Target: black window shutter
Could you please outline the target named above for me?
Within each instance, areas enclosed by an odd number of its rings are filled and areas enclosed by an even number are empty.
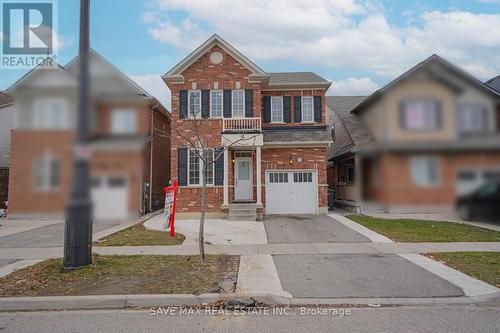
[[[253,117],[253,90],[251,89],[246,89],[245,92],[245,117],[249,118]]]
[[[223,91],[223,114],[224,118],[230,118],[232,117],[231,100],[231,90],[229,89]]]
[[[405,102],[401,102],[399,105],[399,124],[402,129],[406,129],[407,127],[406,120],[405,107],[406,103]]]
[[[269,96],[265,96],[263,97],[264,111],[264,117],[263,122],[266,123],[270,123],[271,117],[271,97]]]
[[[202,118],[209,118],[210,116],[210,90],[202,90],[201,95],[201,108]]]
[[[291,121],[291,97],[289,96],[284,96],[283,99],[283,119],[285,123],[290,123]]]
[[[224,159],[223,148],[217,148],[215,151],[215,157],[218,158],[215,163],[215,186],[219,186],[223,185],[224,175]]]
[[[187,165],[188,159],[187,152],[188,152],[187,148],[178,148],[178,185],[181,186],[187,186]]]
[[[318,123],[322,121],[322,97],[320,96],[314,96],[314,121]]]
[[[188,91],[186,90],[180,90],[179,95],[179,99],[180,103],[179,108],[179,116],[182,120],[182,118],[186,118],[188,115]]]
[[[294,99],[294,119],[295,123],[299,123],[302,121],[301,114],[301,97],[299,96],[295,96]]]

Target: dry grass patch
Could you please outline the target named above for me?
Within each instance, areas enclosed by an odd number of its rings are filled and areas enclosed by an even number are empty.
[[[185,236],[179,233],[175,233],[174,237],[170,237],[168,231],[149,230],[144,227],[142,223],[141,223],[101,239],[94,245],[99,246],[158,246],[179,245],[183,243]]]

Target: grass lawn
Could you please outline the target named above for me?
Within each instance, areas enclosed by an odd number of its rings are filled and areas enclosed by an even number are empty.
[[[70,271],[65,271],[62,266],[62,259],[51,259],[30,267],[20,270],[0,279],[0,297],[15,296],[95,295],[118,294],[154,294],[191,293],[195,294],[213,292],[219,283],[231,276],[237,274],[239,262],[239,256],[208,255],[206,266],[199,265],[199,256],[104,256],[94,255],[92,266]]]
[[[364,226],[388,237],[395,241],[402,242],[492,242],[496,242],[500,241],[500,232],[463,224],[440,221],[432,221],[409,219],[386,219],[378,218],[362,215],[349,215],[348,218]]]
[[[176,232],[174,237],[170,237],[168,232],[155,230],[147,230],[141,223],[130,228],[121,231],[104,238],[94,245],[99,246],[142,246],[165,245],[179,245],[183,243],[185,236]]]
[[[494,252],[449,252],[445,253],[430,253],[425,255],[431,258],[440,261],[449,266],[475,278],[483,281],[493,286],[500,287],[500,253]]]

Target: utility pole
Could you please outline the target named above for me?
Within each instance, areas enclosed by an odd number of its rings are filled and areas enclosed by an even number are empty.
[[[92,263],[92,209],[89,191],[90,182],[89,173],[89,158],[90,158],[88,129],[89,77],[88,63],[90,50],[89,41],[89,12],[90,0],[80,0],[80,22],[79,45],[79,63],[78,108],[76,130],[76,138],[74,158],[74,169],[71,193],[66,210],[64,250],[64,262],[63,264],[66,269],[73,269],[85,266]]]

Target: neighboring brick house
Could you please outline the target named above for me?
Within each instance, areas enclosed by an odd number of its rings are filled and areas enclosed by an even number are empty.
[[[9,168],[10,146],[10,132],[13,127],[13,118],[12,97],[2,92],[0,92],[0,209],[5,209],[5,203],[8,198],[8,186]]]
[[[497,126],[500,93],[438,56],[433,55],[368,97],[349,96],[337,97],[327,97],[327,106],[334,123],[334,143],[329,149],[329,185],[335,192],[335,204],[358,211],[382,210],[387,212],[426,213],[450,211],[459,196],[465,195],[485,183],[500,180],[500,130]]]
[[[160,103],[93,50],[89,59],[91,96],[90,110],[91,154],[90,164],[91,182],[91,193],[94,209],[94,218],[101,220],[126,219],[162,206],[164,199],[163,188],[170,181],[170,114]],[[73,166],[73,145],[75,134],[77,102],[78,57],[65,66],[50,70],[35,68],[12,86],[9,91],[14,98],[16,126],[12,132],[10,170],[9,205],[10,216],[59,216],[63,214],[71,186]]]
[[[313,73],[267,73],[215,34],[162,77],[172,92],[172,180],[178,180],[180,187],[177,206],[178,216],[194,216],[200,213],[200,187],[202,174],[199,159],[177,132],[188,134],[193,115],[203,119],[200,132],[203,143],[217,152],[222,152],[221,147],[230,147],[208,172],[208,201],[207,210],[210,216],[228,216],[232,218],[252,219],[265,213],[279,214],[310,213],[324,213],[327,208],[326,149],[331,142],[331,132],[326,123],[325,110],[325,93],[332,83]]]

